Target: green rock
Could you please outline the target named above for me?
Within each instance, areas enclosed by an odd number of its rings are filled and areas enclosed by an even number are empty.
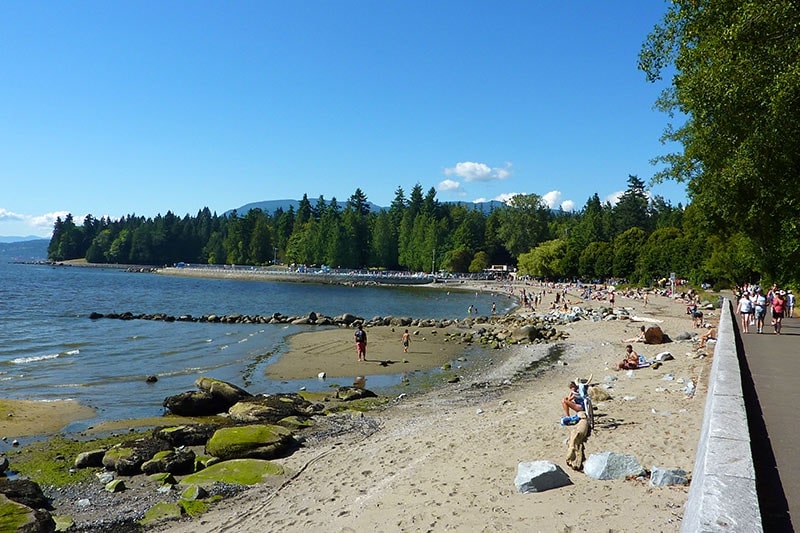
[[[34,510],[24,505],[15,502],[9,499],[4,495],[0,494],[0,531],[24,531],[26,527],[32,527],[35,523]]]
[[[151,459],[151,461],[157,461],[162,460],[175,453],[171,450],[163,450],[165,451],[160,451],[155,454]]]
[[[208,495],[207,491],[202,487],[198,485],[189,485],[181,494],[181,499],[186,500],[197,500],[206,498]]]
[[[112,493],[117,493],[122,492],[127,489],[123,480],[119,479],[115,479],[105,485],[105,490]]]
[[[70,528],[74,526],[74,519],[68,516],[54,516],[55,526],[55,532],[64,532],[69,531]]]
[[[311,427],[314,425],[313,421],[310,419],[297,416],[290,416],[282,419],[277,422],[278,425],[285,427],[289,429],[299,429]]]
[[[195,456],[195,472],[201,471],[201,470],[219,462],[220,460],[219,458],[208,455]]]
[[[209,507],[208,504],[203,501],[197,500],[189,500],[181,499],[178,503],[182,508],[185,512],[185,513],[191,517],[195,517],[199,516],[207,511]]]
[[[292,441],[292,432],[285,428],[275,425],[250,425],[218,429],[206,444],[206,453],[224,460],[243,458],[269,459],[277,457],[286,449]]]
[[[284,473],[283,467],[270,461],[255,459],[235,459],[215,464],[199,472],[184,477],[181,481],[182,486],[194,485],[209,486],[216,482],[221,482],[242,485],[252,485],[262,482],[266,476],[278,476]]]
[[[183,513],[183,509],[180,505],[176,503],[161,502],[156,504],[145,512],[144,516],[138,523],[145,526],[159,521],[171,519],[179,519]]]
[[[116,470],[119,462],[124,459],[129,459],[133,454],[133,449],[126,447],[114,447],[105,452],[102,461],[104,467],[109,470]]]
[[[149,479],[161,485],[173,485],[177,484],[177,480],[175,478],[171,473],[163,472],[159,472],[148,476]]]

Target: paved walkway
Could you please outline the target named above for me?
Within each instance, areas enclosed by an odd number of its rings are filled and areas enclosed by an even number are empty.
[[[754,334],[755,328],[751,326],[749,334],[740,334],[739,353],[745,353],[742,365],[745,394],[756,471],[759,499],[765,531],[793,531],[800,528],[800,419],[800,322],[800,318],[785,319],[781,335],[775,335],[770,325],[769,310],[763,334]]]

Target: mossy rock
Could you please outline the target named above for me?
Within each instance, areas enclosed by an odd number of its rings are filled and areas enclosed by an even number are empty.
[[[161,502],[156,504],[145,512],[144,516],[138,523],[145,526],[161,521],[165,520],[180,519],[183,513],[183,509],[178,503]]]
[[[30,528],[34,528],[36,521],[35,511],[28,507],[15,502],[0,494],[0,531],[16,531],[35,530]]]
[[[182,491],[181,496],[181,500],[196,500],[205,499],[208,495],[207,491],[202,487],[198,485],[190,485]]]
[[[275,425],[250,425],[218,429],[206,444],[206,453],[224,460],[244,458],[271,459],[280,456],[290,445],[293,441],[291,431],[286,428]]]
[[[220,462],[220,458],[207,455],[201,455],[195,457],[195,465],[194,472],[198,472],[216,463]]]
[[[105,485],[105,490],[112,493],[117,493],[125,491],[127,487],[125,485],[124,481],[120,479],[115,479]]]
[[[333,414],[346,411],[367,412],[377,408],[385,404],[390,400],[386,397],[377,397],[373,398],[367,398],[345,402],[344,401],[329,405],[324,414]]]
[[[181,481],[182,486],[194,485],[205,486],[210,486],[217,482],[244,485],[254,485],[264,481],[267,476],[279,476],[285,474],[282,466],[271,461],[256,459],[235,459],[218,463],[194,474],[184,477]]]
[[[291,430],[296,429],[301,429],[306,428],[313,427],[314,423],[311,419],[303,417],[295,416],[290,416],[282,419],[277,422],[277,426],[278,425],[282,426]]]
[[[149,479],[160,485],[173,485],[177,484],[177,481],[173,475],[173,474],[166,472],[160,472],[148,475]]]
[[[192,500],[182,499],[178,501],[178,503],[187,515],[191,517],[196,517],[201,515],[209,510],[209,505],[205,501],[197,500]]]
[[[55,532],[64,532],[68,531],[73,527],[75,523],[73,518],[68,516],[54,516],[53,518],[55,522]]]

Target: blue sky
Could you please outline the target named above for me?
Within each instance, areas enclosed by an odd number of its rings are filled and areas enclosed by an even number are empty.
[[[377,205],[389,205],[399,185],[408,193],[415,183],[436,188],[438,200],[503,199],[514,193],[539,193],[552,205],[580,209],[594,192],[604,200],[625,189],[629,173],[648,181],[656,169],[648,161],[669,150],[658,141],[669,119],[651,108],[662,86],[648,84],[636,67],[640,45],[668,6],[660,0],[612,0],[607,2],[354,0],[326,1],[96,1],[48,2],[11,0],[0,3],[0,70],[0,235],[50,235],[55,216],[71,212],[79,222],[87,214],[116,218],[126,215],[193,214],[205,206],[220,213],[253,201],[322,196],[344,202],[358,187]],[[685,186],[667,182],[651,191],[672,201],[686,203]]]

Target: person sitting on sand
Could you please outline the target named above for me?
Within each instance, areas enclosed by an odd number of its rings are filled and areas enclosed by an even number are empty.
[[[616,370],[624,370],[622,369],[630,370],[639,368],[639,357],[638,353],[634,351],[632,345],[628,344],[626,347],[626,357],[620,362],[616,365]]]
[[[700,343],[698,348],[705,348],[709,340],[717,340],[717,332],[716,328],[709,324],[707,327],[707,331],[699,336]]]
[[[645,342],[645,329],[646,329],[644,325],[642,325],[640,329],[640,333],[635,337],[627,339],[623,339],[621,342],[625,343],[638,342]]]
[[[570,416],[570,409],[576,412],[580,412],[585,411],[584,398],[579,395],[578,391],[578,387],[576,383],[570,381],[569,386],[570,391],[568,395],[562,399],[562,405],[564,412],[564,416]]]

